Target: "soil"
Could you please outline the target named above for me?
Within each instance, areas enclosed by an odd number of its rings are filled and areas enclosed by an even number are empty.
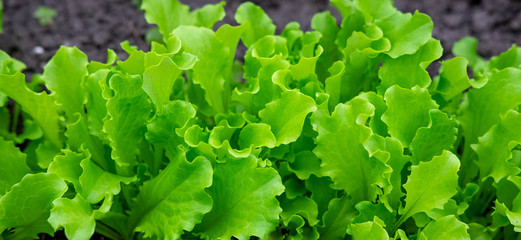
[[[143,13],[129,0],[83,0],[4,0],[4,33],[0,35],[0,48],[28,65],[26,73],[41,73],[44,65],[61,45],[76,46],[86,53],[91,60],[102,61],[106,59],[106,48],[115,49],[120,56],[125,57],[119,46],[120,42],[126,40],[144,50],[149,48],[144,39],[146,32],[155,26],[146,23]],[[486,57],[490,57],[508,49],[512,43],[521,44],[521,0],[395,0],[395,6],[403,12],[412,12],[417,9],[430,15],[434,22],[433,36],[442,41],[445,51],[444,59],[450,57],[450,49],[456,40],[469,35],[477,37],[480,41],[479,52]],[[305,30],[310,30],[310,21],[313,14],[320,11],[331,10],[335,16],[339,15],[336,10],[328,6],[328,0],[253,0],[253,2],[263,7],[278,27],[278,33],[289,21],[298,21]],[[41,26],[32,15],[39,6],[47,6],[57,10],[57,16],[51,25]],[[224,22],[234,24],[233,13],[243,0],[229,0],[226,6],[227,16]],[[220,0],[184,0],[193,8],[201,7],[206,3],[216,3]]]
[[[61,45],[76,46],[86,53],[90,60],[105,61],[107,48],[113,49],[122,57],[126,57],[119,46],[120,42],[126,40],[144,50],[150,49],[144,39],[146,32],[155,26],[147,24],[144,18],[144,12],[139,10],[130,0],[4,0],[4,31],[0,36],[0,49],[27,64],[27,74],[41,73],[45,64]],[[450,50],[454,42],[465,36],[476,36],[480,42],[478,48],[480,54],[487,57],[499,54],[509,48],[512,43],[521,44],[521,0],[395,0],[395,6],[403,12],[412,12],[418,10],[431,16],[434,22],[433,37],[440,39],[445,50],[443,60],[450,57]],[[317,12],[329,10],[337,17],[339,13],[328,5],[329,0],[251,0],[266,11],[278,27],[277,32],[281,31],[284,25],[291,21],[298,21],[304,30],[309,30],[311,17]],[[39,6],[46,6],[57,10],[57,16],[51,25],[41,26],[32,15]],[[244,0],[228,0],[226,5],[227,15],[224,22],[234,24],[233,15],[236,9]],[[221,0],[180,0],[195,8],[200,7],[207,3],[217,3]],[[57,238],[63,238],[63,233],[59,233]],[[96,239],[102,239],[99,235]]]

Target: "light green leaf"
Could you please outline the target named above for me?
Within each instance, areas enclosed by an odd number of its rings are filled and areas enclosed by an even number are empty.
[[[460,94],[471,86],[471,81],[468,76],[467,72],[467,68],[468,62],[465,58],[461,57],[456,57],[446,61],[441,62],[440,75],[437,86],[436,90],[441,94],[443,98],[447,101],[455,97]]]
[[[411,88],[417,85],[422,88],[425,88],[431,84],[431,80],[429,74],[425,69],[434,61],[441,57],[443,49],[439,40],[431,39],[422,46],[413,54],[401,56],[397,58],[393,58],[388,56],[384,57],[383,63],[378,72],[379,77],[382,81],[380,85],[377,88],[379,92],[383,93],[390,87],[395,84],[403,88]]]
[[[51,225],[56,230],[62,226],[65,230],[66,239],[77,240],[90,239],[94,233],[96,224],[93,214],[93,210],[90,205],[89,202],[82,198],[81,195],[77,194],[74,199],[63,198],[55,199],[53,203],[54,207],[51,210],[50,216],[48,220]]]
[[[469,233],[467,232],[469,227],[464,223],[460,221],[453,215],[449,215],[432,221],[424,228],[419,236],[418,240],[444,240],[448,239],[457,240],[462,240],[471,239]]]
[[[488,66],[486,61],[482,57],[478,55],[477,51],[477,47],[478,41],[475,37],[465,37],[454,43],[452,50],[453,54],[458,57],[463,57],[469,61],[469,65],[471,66],[474,73],[482,72],[487,70]]]
[[[340,60],[343,57],[335,42],[338,33],[340,29],[336,22],[335,16],[334,18],[329,11],[325,11],[314,15],[311,21],[311,27],[322,34],[319,44],[323,47],[324,51],[320,56],[317,62],[316,74],[320,80],[325,79],[330,76],[329,72],[331,72],[330,68],[332,68],[333,63]],[[337,70],[332,72],[338,72]],[[335,75],[331,73],[331,76]]]
[[[9,192],[0,198],[0,229],[4,229],[15,228],[14,233],[9,239],[30,239],[39,238],[36,234],[41,233],[54,234],[53,229],[47,220],[50,214],[51,205],[54,200],[59,198],[67,191],[67,184],[55,174],[41,173],[36,174],[29,174],[24,177],[21,182],[15,184]]]
[[[521,81],[516,80],[521,78],[521,69],[507,68],[497,72],[491,72],[488,83],[479,89],[475,88],[469,91],[465,102],[462,106],[462,113],[459,119],[463,128],[463,134],[465,138],[465,145],[467,147],[478,142],[478,138],[484,134],[494,125],[500,121],[500,116],[509,110],[515,108],[521,101]]]
[[[252,146],[255,147],[263,147],[274,148],[276,145],[276,139],[274,135],[271,130],[271,126],[267,124],[263,123],[252,123],[246,125],[241,131],[239,135],[239,145],[241,149],[244,149]]]
[[[79,179],[82,174],[83,170],[80,165],[83,160],[89,158],[89,154],[84,152],[78,153],[72,151],[67,149],[62,149],[62,154],[56,156],[49,166],[48,171],[50,173],[54,173],[64,180],[73,183],[75,188],[76,192],[81,192],[82,190]]]
[[[36,93],[32,91],[26,86],[24,73],[16,73],[13,75],[8,75],[0,74],[0,91],[4,93],[22,106],[22,110],[29,114],[38,124],[43,131],[44,134],[55,146],[60,147],[62,146],[62,140],[60,136],[61,129],[58,124],[58,118],[57,107],[52,96],[47,95],[45,92],[40,93]]]
[[[415,159],[416,165],[420,161],[430,161],[432,157],[441,154],[444,149],[452,149],[452,146],[457,138],[458,128],[458,124],[454,118],[449,118],[446,113],[443,112],[436,109],[429,110],[430,121],[428,126],[418,128],[416,134],[412,140],[410,149]]]
[[[247,47],[249,47],[259,39],[267,35],[274,35],[276,27],[272,21],[266,13],[258,6],[250,2],[245,2],[240,5],[237,9],[235,16],[235,20],[240,24],[249,25],[249,29],[243,34],[242,40]]]
[[[380,191],[379,186],[383,188],[384,182],[383,172],[388,171],[388,167],[378,159],[369,156],[369,152],[364,148],[363,143],[369,138],[372,133],[371,129],[363,125],[368,118],[374,115],[375,107],[362,98],[355,98],[347,103],[338,105],[331,116],[319,115],[314,114],[312,117],[312,123],[318,133],[317,142],[317,146],[313,151],[322,161],[322,174],[331,177],[337,188],[345,190],[353,199],[356,202],[364,200],[375,200]]]
[[[391,224],[395,222],[396,218],[396,212],[392,212],[382,203],[373,204],[373,203],[367,201],[363,201],[356,204],[356,208],[360,214],[353,219],[352,223],[355,224],[373,221],[374,217],[378,217],[382,222],[384,227],[391,227]]]
[[[271,130],[277,140],[276,145],[287,144],[296,141],[301,134],[304,121],[307,115],[317,109],[314,100],[310,97],[296,91],[289,91],[282,93],[280,98],[270,103],[266,104],[265,108],[259,112],[259,116],[262,122],[271,126]]]
[[[85,81],[85,90],[88,92],[87,97],[87,101],[85,107],[87,111],[87,118],[89,133],[102,139],[106,138],[103,132],[103,121],[107,115],[107,109],[106,104],[107,100],[103,96],[103,88],[101,83],[102,81],[106,83],[110,75],[110,70],[100,70],[88,76]]]
[[[279,216],[287,227],[293,215],[294,216],[299,216],[306,220],[309,226],[315,226],[319,222],[317,218],[318,214],[317,204],[311,199],[307,197],[300,196],[293,199],[284,198],[281,202],[281,206],[284,211]]]
[[[230,159],[225,163],[217,163],[214,169],[214,175],[213,184],[208,190],[214,202],[212,211],[204,216],[201,224],[197,225],[194,231],[200,233],[203,237],[211,239],[229,239],[233,236],[241,240],[247,239],[251,236],[257,236],[262,239],[275,229],[279,222],[279,215],[282,211],[275,196],[279,195],[284,191],[284,187],[281,182],[281,178],[275,170],[271,168],[257,168],[257,159],[252,156],[244,159]]]
[[[489,69],[494,69],[501,70],[505,68],[510,67],[519,68],[521,65],[521,48],[517,47],[514,43],[511,48],[497,56],[491,58],[489,62]]]
[[[191,16],[195,19],[195,25],[205,27],[211,29],[214,25],[217,22],[221,20],[225,17],[226,13],[225,14],[224,5],[227,3],[224,1],[219,2],[221,3],[215,4],[207,4],[201,8],[195,10],[191,12]]]
[[[191,102],[199,106],[201,111],[207,115],[212,115],[226,112],[230,100],[233,59],[235,55],[235,49],[239,39],[240,35],[244,29],[239,27],[237,28],[230,28],[226,25],[220,28],[227,28],[227,30],[222,30],[227,32],[228,36],[224,36],[209,29],[200,27],[184,26],[177,28],[173,33],[181,40],[184,50],[196,56],[199,60],[193,67],[193,73],[191,79],[200,89],[192,88],[193,93],[188,92]],[[197,100],[203,96],[206,102],[198,103]]]
[[[485,181],[487,177],[492,177],[496,183],[502,179],[511,175],[517,175],[521,170],[516,163],[513,163],[509,161],[512,157],[512,150],[516,145],[521,144],[521,129],[520,125],[521,121],[521,114],[510,109],[506,114],[502,116],[498,124],[491,127],[484,135],[479,138],[479,143],[472,146],[478,157],[477,165],[479,166],[481,179]]]
[[[83,170],[82,174],[79,178],[79,182],[82,188],[80,193],[89,202],[94,204],[99,202],[108,195],[117,195],[121,190],[121,183],[127,184],[136,181],[136,177],[123,177],[106,171],[101,168],[88,158],[83,160],[80,164]]]
[[[163,57],[160,63],[157,65],[152,66],[146,69],[143,74],[143,87],[144,91],[148,94],[156,108],[157,112],[161,111],[162,107],[170,100],[170,95],[172,94],[173,86],[174,82],[179,76],[182,72],[169,57]]]
[[[391,15],[397,11],[394,7],[392,1],[390,0],[354,0],[354,4],[357,8],[359,10],[373,19],[378,19],[385,18]]]
[[[407,192],[405,200],[405,207],[399,212],[402,216],[394,225],[393,230],[395,230],[407,219],[417,213],[424,212],[428,212],[435,208],[443,208],[443,206],[451,197],[457,193],[458,177],[457,173],[460,165],[459,160],[453,153],[445,151],[439,156],[435,156],[430,162],[421,162],[417,165],[412,167],[410,176],[408,178],[407,183],[403,186]]]
[[[423,89],[416,86],[411,89],[405,89],[393,84],[386,92],[383,99],[386,101],[388,108],[380,119],[387,124],[389,133],[394,137],[401,141],[404,146],[408,147],[416,134],[418,128],[427,126],[429,123],[429,110],[437,108],[437,104],[432,100],[430,95],[426,89]]]
[[[320,235],[320,239],[331,240],[345,239],[347,229],[353,218],[357,215],[357,211],[355,208],[355,202],[345,195],[344,197],[340,198],[336,198],[330,201],[328,211],[324,213],[323,218],[323,227],[319,228]]]
[[[192,105],[188,102],[182,101],[171,101],[162,107],[162,111],[147,125],[147,129],[146,138],[150,143],[159,145],[167,150],[167,156],[173,158],[176,154],[178,146],[183,143],[184,132],[183,131],[191,125],[190,122],[192,122],[196,115],[196,111]]]
[[[150,23],[158,25],[159,29],[163,36],[167,36],[177,27],[184,24],[191,24],[191,18],[189,12],[189,6],[181,3],[177,0],[143,0],[141,5],[141,9],[145,11],[145,17],[148,23]]]
[[[398,11],[388,17],[376,21],[376,24],[381,28],[384,33],[384,37],[388,38],[391,44],[391,49],[387,53],[390,57],[395,58],[403,55],[415,53],[420,47],[430,40],[433,27],[433,23],[431,19],[428,15],[416,11],[412,17],[410,13],[405,14]]]
[[[26,154],[23,153],[16,147],[12,141],[7,141],[2,137],[0,135],[0,196],[2,196],[11,189],[12,186],[20,181],[26,174],[30,173],[30,169],[28,167],[26,163]]]
[[[55,101],[64,110],[67,115],[69,122],[76,122],[74,118],[75,113],[84,113],[84,108],[83,106],[86,101],[86,96],[84,88],[83,90],[84,78],[87,76],[88,72],[87,68],[88,62],[87,56],[85,54],[75,47],[71,47],[61,46],[52,59],[47,64],[44,69],[43,78],[48,89],[53,93]]]
[[[383,228],[383,224],[379,218],[375,216],[373,221],[372,221],[361,223],[352,224],[351,227],[351,233],[353,237],[354,240],[363,240],[367,239],[382,240],[388,240],[389,238],[387,231]]]
[[[115,94],[107,103],[107,108],[110,118],[105,120],[104,131],[109,137],[111,147],[113,148],[112,157],[119,165],[124,166],[128,165],[132,166],[137,164],[138,146],[143,139],[146,131],[146,124],[152,110],[150,103],[146,94],[141,87],[143,83],[141,77],[135,75],[131,76],[124,76],[117,74],[110,77],[110,87],[114,90]]]
[[[203,157],[199,157],[190,163],[183,157],[172,160],[166,168],[157,176],[150,181],[144,184],[135,202],[135,208],[130,212],[129,221],[130,229],[136,231],[145,233],[144,237],[154,237],[160,239],[179,239],[184,230],[191,231],[194,227],[194,225],[200,222],[204,214],[208,212],[212,209],[212,199],[204,189],[212,185],[212,168],[210,162]]]

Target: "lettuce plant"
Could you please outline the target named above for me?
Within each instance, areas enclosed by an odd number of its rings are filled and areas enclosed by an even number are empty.
[[[142,0],[146,19],[157,26],[163,37],[162,43],[152,42],[150,51],[144,52],[124,41],[121,45],[129,57],[120,60],[113,50],[108,50],[107,63],[89,61],[87,56],[76,47],[61,47],[39,75],[26,84],[22,63],[0,51],[0,239],[36,239],[41,232],[52,235],[62,228],[69,239],[90,239],[95,233],[110,239],[499,239],[515,239],[521,229],[521,147],[521,114],[518,107],[521,102],[521,49],[516,46],[489,61],[477,56],[475,39],[465,38],[454,47],[455,58],[441,62],[440,74],[432,80],[425,68],[442,56],[441,42],[431,37],[433,23],[426,14],[398,12],[390,0],[330,0],[343,16],[340,23],[328,12],[317,13],[312,20],[313,31],[303,32],[297,22],[290,23],[276,36],[273,22],[259,7],[247,2],[241,5],[234,16],[238,26],[216,25],[225,15],[224,2],[193,10],[175,0]],[[239,43],[247,48],[242,62],[235,56]],[[467,75],[467,66],[472,67],[473,79]]]

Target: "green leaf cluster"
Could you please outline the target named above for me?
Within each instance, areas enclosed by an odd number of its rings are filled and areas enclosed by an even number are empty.
[[[143,0],[142,5],[147,20],[157,26],[162,39],[151,43],[151,51],[142,51],[126,42],[120,44],[129,56],[120,59],[113,50],[108,50],[107,62],[89,61],[87,56],[76,47],[61,47],[39,75],[26,84],[23,64],[0,51],[0,165],[0,239],[26,239],[63,230],[69,239],[90,239],[95,233],[112,239],[386,239],[515,239],[521,230],[521,112],[521,50],[516,46],[487,61],[476,54],[476,40],[467,37],[456,44],[453,51],[457,57],[442,62],[439,74],[432,79],[426,68],[442,56],[442,44],[431,36],[433,23],[427,15],[417,12],[411,14],[398,11],[390,0],[331,0],[343,17],[337,20],[328,12],[317,13],[311,21],[312,31],[302,32],[298,23],[291,22],[277,35],[275,25],[261,8],[251,3],[242,3],[235,13],[236,26],[215,24],[225,17],[224,2],[193,10],[176,0]],[[247,47],[244,57],[236,57],[239,43]],[[467,66],[472,68],[473,78],[467,74]]]

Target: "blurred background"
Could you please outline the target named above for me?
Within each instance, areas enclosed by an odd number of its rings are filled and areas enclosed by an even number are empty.
[[[76,46],[86,53],[91,60],[102,61],[106,59],[106,49],[110,48],[121,54],[119,43],[126,40],[144,50],[148,50],[147,38],[153,38],[153,25],[147,24],[144,18],[144,12],[139,9],[140,0],[3,0],[4,8],[4,31],[0,36],[0,49],[27,64],[28,68],[26,73],[41,73],[44,65],[53,55],[60,45]],[[414,12],[416,9],[431,16],[434,23],[433,37],[441,40],[445,50],[442,59],[451,57],[450,50],[454,42],[465,36],[473,36],[479,39],[478,49],[480,54],[488,58],[508,49],[514,43],[521,44],[521,0],[395,0],[395,7],[404,12]],[[329,5],[329,0],[252,0],[256,4],[261,6],[273,20],[279,33],[288,22],[297,21],[303,30],[310,30],[310,22],[314,13],[328,10],[340,20],[338,12]],[[223,22],[235,24],[233,17],[235,10],[245,0],[228,0],[226,6],[227,15]],[[221,0],[180,0],[194,8],[198,8],[207,3],[217,3]]]

